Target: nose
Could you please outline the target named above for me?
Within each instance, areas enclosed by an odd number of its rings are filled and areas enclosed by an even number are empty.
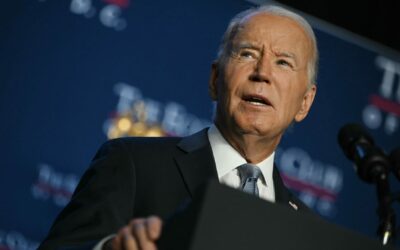
[[[254,70],[250,76],[250,79],[251,81],[260,82],[270,83],[271,73],[271,66],[269,60],[263,55],[257,62],[254,68]]]

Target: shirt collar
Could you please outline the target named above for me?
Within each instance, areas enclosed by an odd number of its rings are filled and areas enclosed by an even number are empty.
[[[217,169],[218,178],[220,179],[223,176],[236,168],[241,165],[247,163],[245,159],[227,142],[220,132],[217,127],[213,124],[208,130],[208,136],[213,154]],[[273,166],[275,151],[272,154],[260,163],[256,164],[261,170],[265,179],[269,179],[272,178]]]

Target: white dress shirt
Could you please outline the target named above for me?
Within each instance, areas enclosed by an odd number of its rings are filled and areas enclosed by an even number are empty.
[[[248,163],[224,138],[215,125],[212,125],[208,131],[208,136],[216,165],[219,182],[234,188],[239,188],[240,184],[240,179],[237,167],[246,163]],[[275,193],[272,174],[273,173],[274,151],[268,158],[257,164],[252,164],[260,167],[263,177],[258,179],[257,184],[260,198],[274,202],[275,202]]]

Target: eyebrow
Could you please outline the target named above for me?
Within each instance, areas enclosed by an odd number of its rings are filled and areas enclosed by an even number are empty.
[[[249,42],[240,42],[240,43],[236,45],[234,50],[247,49],[253,49],[257,50],[262,51],[265,49]],[[297,58],[295,54],[291,52],[274,52],[275,55],[279,57],[283,57],[293,59],[296,65],[298,64]]]
[[[276,52],[275,54],[279,57],[281,57],[290,58],[294,60],[297,65],[297,59],[295,54],[290,52]]]
[[[262,51],[261,50],[263,49],[261,48],[260,47],[248,42],[243,42],[239,43],[236,47],[235,45],[236,49],[254,49]]]

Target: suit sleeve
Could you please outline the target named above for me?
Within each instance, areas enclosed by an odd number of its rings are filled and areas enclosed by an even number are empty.
[[[127,224],[133,216],[135,195],[135,172],[133,160],[123,141],[117,139],[105,143],[99,150],[93,160],[89,168],[82,177],[68,205],[61,211],[50,230],[49,234],[39,247],[40,250],[55,249],[91,249],[103,238],[114,233],[120,228]]]

